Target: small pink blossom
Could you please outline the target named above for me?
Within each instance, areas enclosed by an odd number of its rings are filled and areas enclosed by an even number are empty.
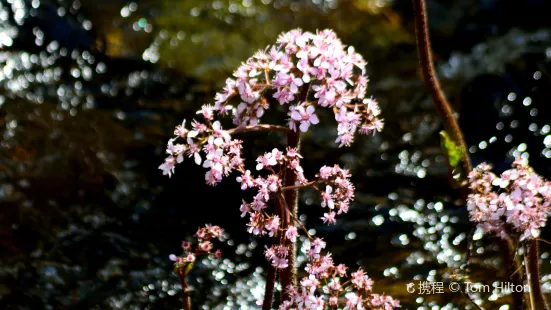
[[[254,185],[254,180],[251,176],[251,172],[250,170],[246,170],[245,174],[242,175],[237,177],[236,180],[241,183],[241,189],[244,190],[248,188],[252,188]]]
[[[296,242],[298,234],[297,228],[293,226],[289,226],[286,231],[285,233],[285,237],[292,242]]]
[[[334,203],[333,198],[331,194],[333,190],[333,188],[327,184],[325,192],[321,192],[322,200],[321,206],[323,207],[327,207],[326,206],[333,210],[334,206]]]
[[[324,216],[320,218],[322,219],[324,223],[331,224],[336,224],[335,214],[336,213],[332,211],[328,213],[324,213]]]
[[[274,157],[272,153],[266,153],[266,154],[258,158],[257,161],[256,169],[258,170],[262,170],[265,167],[275,166],[277,163],[277,161],[275,157]]]
[[[170,177],[174,172],[176,161],[174,157],[172,156],[170,156],[166,158],[164,163],[159,166],[159,169],[163,171],[163,175],[167,175]]]
[[[315,108],[311,105],[305,109],[303,105],[299,105],[292,111],[290,115],[292,120],[296,121],[296,122],[300,123],[300,131],[304,132],[308,131],[310,124],[318,124],[319,120],[315,113]]]
[[[187,255],[186,260],[186,261],[191,263],[195,262],[196,257],[195,256],[195,255],[190,253],[190,254]]]
[[[185,250],[189,250],[191,246],[191,243],[186,241],[183,241],[182,244],[182,248]]]

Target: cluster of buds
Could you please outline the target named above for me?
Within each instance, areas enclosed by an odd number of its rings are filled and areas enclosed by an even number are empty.
[[[348,267],[343,264],[335,265],[333,261],[331,253],[321,254],[326,245],[322,239],[318,238],[313,238],[307,245],[306,251],[309,261],[305,269],[308,275],[302,278],[299,284],[298,288],[292,287],[287,288],[291,298],[280,305],[279,310],[294,309],[324,309],[328,308],[335,309],[376,309],[389,310],[400,307],[400,303],[389,296],[372,293],[373,282],[361,268],[347,276]]]
[[[498,177],[491,172],[491,166],[484,163],[479,165],[470,173],[469,178],[471,193],[468,197],[467,204],[471,220],[488,233],[492,233],[504,238],[510,237],[511,234],[519,234],[521,241],[540,237],[540,228],[545,226],[551,204],[551,182],[546,181],[531,168],[526,160],[518,158],[512,163],[512,168],[504,172]]]
[[[197,239],[197,243],[194,247],[191,242],[185,241],[182,242],[182,246],[183,252],[182,256],[171,255],[170,259],[174,261],[174,269],[177,274],[181,272],[186,276],[192,268],[198,256],[213,255],[217,258],[221,258],[223,253],[219,250],[213,251],[213,246],[212,241],[215,239],[221,240],[224,234],[224,230],[218,226],[207,224],[204,228],[199,228],[195,236]]]

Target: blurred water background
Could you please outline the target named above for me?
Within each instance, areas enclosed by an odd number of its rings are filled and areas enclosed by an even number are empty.
[[[332,119],[323,120],[304,140],[305,168],[311,176],[320,165],[341,163],[352,171],[357,189],[352,209],[334,227],[322,226],[317,198],[307,191],[301,197],[301,216],[313,234],[326,238],[336,261],[363,267],[375,281],[375,291],[401,299],[404,309],[474,309],[469,300],[460,294],[415,295],[406,293],[406,283],[423,280],[438,281],[448,280],[466,260],[468,239],[474,239],[470,268],[471,281],[486,284],[507,280],[496,239],[484,238],[470,225],[458,191],[448,186],[446,165],[439,146],[440,120],[421,80],[413,34],[412,4],[410,0],[143,0],[130,2],[119,0],[0,0],[0,309],[179,309],[179,285],[168,256],[180,253],[180,243],[206,222],[223,226],[230,237],[223,246],[224,260],[205,260],[192,272],[193,300],[198,309],[254,309],[256,300],[262,297],[265,262],[262,256],[265,239],[250,240],[239,211],[242,194],[231,179],[213,189],[202,183],[204,170],[185,160],[171,180],[162,176],[157,167],[165,157],[164,149],[174,127],[211,98],[237,66],[257,50],[275,42],[279,33],[297,27],[307,30],[333,28],[345,44],[354,46],[367,60],[370,79],[368,92],[379,100],[386,123],[384,131],[373,137],[361,137],[351,148],[337,149],[333,141],[337,133]],[[445,90],[459,115],[474,164],[488,160],[499,170],[507,169],[514,156],[527,156],[538,173],[551,178],[551,33],[551,2],[542,0],[518,1],[509,0],[427,1],[436,62]],[[507,310],[508,296],[475,293],[472,298],[488,309]],[[254,143],[245,143],[247,154],[257,154],[279,142],[260,134]],[[551,291],[549,246],[541,244],[545,292]]]

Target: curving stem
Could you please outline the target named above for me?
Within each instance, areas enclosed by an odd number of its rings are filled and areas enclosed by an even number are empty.
[[[470,158],[468,154],[468,150],[462,132],[454,115],[452,109],[443,92],[435,71],[432,54],[428,26],[428,20],[425,0],[414,0],[414,6],[415,24],[417,45],[424,81],[429,90],[434,102],[447,130],[456,144],[461,147],[462,151],[461,166],[462,175],[466,178],[472,169]]]
[[[472,170],[472,166],[467,147],[463,134],[454,115],[450,104],[444,94],[435,71],[431,48],[428,25],[428,18],[425,0],[413,0],[414,6],[415,27],[417,46],[424,81],[428,89],[435,104],[439,114],[443,121],[446,129],[449,133],[453,141],[462,149],[461,164],[461,173],[465,179]],[[507,257],[505,260],[509,268],[510,278],[514,285],[519,285],[522,283],[520,275],[517,271],[520,267],[520,262],[516,257],[516,253],[510,243],[505,243],[504,252]],[[523,298],[522,294],[513,294],[513,300],[514,309],[519,309],[523,307]],[[465,199],[468,194],[468,188],[462,187],[462,194]],[[543,309],[547,310],[547,308],[535,308],[538,309]]]

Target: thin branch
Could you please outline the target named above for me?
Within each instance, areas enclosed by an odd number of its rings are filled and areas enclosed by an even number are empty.
[[[283,191],[294,190],[309,187],[317,183],[319,181],[315,180],[304,184],[291,186],[281,187],[280,190]]]
[[[309,234],[307,229],[306,228],[299,219],[293,216],[292,217],[291,210],[287,204],[286,203],[283,194],[279,193],[279,196],[276,197],[280,199],[280,200],[289,214],[291,214],[291,218],[300,226],[310,240],[313,240],[313,237]]]
[[[262,306],[262,310],[271,310],[272,308],[274,291],[277,273],[277,272],[276,268],[269,263],[268,266],[268,271],[266,281],[265,289],[264,298]]]
[[[509,236],[506,239],[502,241],[502,251],[504,261],[507,268],[508,278],[515,287],[522,286],[522,267],[517,255],[516,254],[517,250],[517,246],[513,240]],[[517,290],[513,290],[511,294],[513,298],[512,310],[520,310],[524,309],[524,292]]]
[[[526,272],[529,285],[530,302],[533,310],[547,310],[549,309],[542,290],[540,277],[539,266],[539,247],[538,240],[534,239],[528,241],[526,246],[525,261]]]
[[[227,130],[227,131],[230,135],[235,134],[253,132],[260,132],[264,131],[273,132],[280,132],[285,133],[287,134],[291,132],[291,131],[288,127],[275,125],[265,124],[258,124],[260,125],[256,125],[242,126]]]
[[[430,92],[431,96],[442,119],[446,130],[454,141],[462,150],[462,154],[460,166],[462,177],[467,178],[472,169],[472,164],[468,153],[468,149],[462,132],[455,117],[450,104],[446,98],[439,82],[434,65],[428,26],[428,19],[425,0],[414,0],[415,28],[418,52],[424,81]],[[504,244],[506,256],[505,258],[510,274],[511,281],[516,285],[521,283],[521,275],[514,270],[520,268],[520,263],[516,256],[516,251],[510,251],[510,244]],[[514,303],[514,309],[518,309],[522,307],[523,301],[522,294],[513,294]],[[463,198],[466,198],[469,189],[463,186],[462,191]],[[453,168],[448,166],[451,176]]]
[[[184,310],[191,310],[191,303],[189,287],[187,283],[186,277],[182,268],[178,271],[178,275],[180,279],[182,288],[182,305]]]
[[[428,20],[425,0],[414,0],[414,4],[415,24],[418,52],[422,69],[424,81],[429,90],[434,102],[447,130],[456,144],[462,148],[462,159],[461,170],[464,178],[466,178],[472,169],[472,166],[463,134],[454,115],[451,107],[443,92],[435,71],[431,49],[428,26]]]

